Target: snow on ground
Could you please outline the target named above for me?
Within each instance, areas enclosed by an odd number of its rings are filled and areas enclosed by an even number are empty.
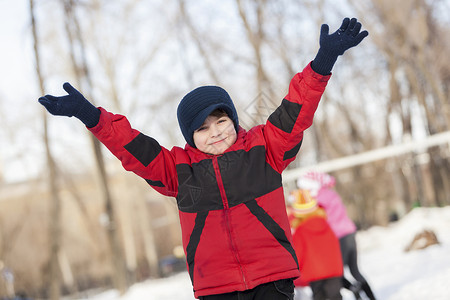
[[[378,300],[422,300],[426,299],[441,300],[450,300],[450,206],[442,208],[416,208],[400,220],[385,227],[376,226],[364,231],[358,232],[357,237],[360,270],[371,286]],[[120,297],[116,291],[112,290],[84,299],[103,300],[194,300],[191,283],[186,271],[167,278],[151,280],[133,285],[126,294]],[[406,252],[404,251],[416,234],[424,230],[431,230],[435,232],[440,244],[423,249]],[[309,300],[310,290],[297,291],[296,299]],[[344,300],[350,300],[355,299],[350,292],[342,290]]]

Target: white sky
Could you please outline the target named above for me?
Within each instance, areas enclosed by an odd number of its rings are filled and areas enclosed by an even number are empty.
[[[4,177],[10,178],[32,172],[33,167],[26,168],[16,157],[22,155],[31,147],[37,146],[23,143],[24,139],[32,141],[33,139],[24,138],[18,139],[14,134],[14,128],[20,125],[33,127],[32,116],[40,111],[34,107],[36,95],[36,80],[34,76],[34,65],[32,56],[30,38],[28,15],[28,1],[4,0],[0,0],[0,35],[2,42],[0,61],[0,126],[11,128],[10,132],[0,131],[0,139],[1,143],[0,156],[0,174],[7,169],[7,174],[3,174]],[[18,154],[16,146],[20,150]],[[30,131],[29,135],[33,135]]]

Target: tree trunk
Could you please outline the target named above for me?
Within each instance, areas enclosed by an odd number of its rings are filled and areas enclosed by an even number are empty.
[[[100,181],[102,194],[105,205],[105,212],[108,217],[108,222],[106,228],[111,254],[112,273],[111,275],[114,286],[121,294],[125,293],[128,287],[125,263],[118,234],[117,217],[115,213],[113,201],[108,183],[106,171],[100,142],[91,134],[90,137],[93,147],[97,169]],[[80,28],[74,10],[75,5],[72,0],[68,0],[64,2],[64,10],[66,17],[66,30],[69,41],[71,52],[72,65],[79,85],[83,82],[86,84],[85,95],[93,103],[90,93],[92,87],[88,64],[87,64],[84,45]],[[81,57],[76,57],[74,49],[77,46]]]
[[[49,236],[49,264],[48,269],[49,273],[49,299],[54,300],[60,299],[60,276],[58,258],[61,246],[61,201],[58,194],[57,178],[55,163],[51,151],[48,133],[47,118],[47,113],[43,109],[43,120],[44,134],[43,141],[45,146],[45,150],[48,169],[48,186],[50,193]],[[41,94],[44,95],[45,93],[43,78],[41,71],[40,65],[39,42],[37,34],[37,29],[34,12],[34,1],[30,0],[30,14],[32,27],[32,32],[34,44],[34,51],[37,77]]]

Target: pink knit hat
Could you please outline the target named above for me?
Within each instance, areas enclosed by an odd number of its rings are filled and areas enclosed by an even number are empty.
[[[299,188],[307,189],[311,191],[317,191],[322,188],[330,188],[334,187],[336,182],[334,177],[326,173],[319,172],[315,171],[311,171],[299,176],[301,177],[297,180],[297,184]]]

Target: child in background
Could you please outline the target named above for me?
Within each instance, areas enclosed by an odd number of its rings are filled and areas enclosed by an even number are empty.
[[[334,190],[335,182],[335,178],[328,174],[320,172],[308,172],[300,177],[297,182],[298,187],[308,190],[317,200],[319,205],[324,208],[327,214],[327,220],[335,234],[339,240],[344,268],[346,265],[357,283],[352,283],[344,278],[343,286],[352,291],[357,299],[360,299],[360,292],[363,291],[370,300],[375,300],[375,297],[367,281],[361,273],[358,266],[357,250],[357,246],[355,237],[357,229],[355,223],[349,218],[344,204],[338,193]]]
[[[368,35],[367,31],[360,32],[361,24],[355,19],[345,18],[337,31],[329,35],[328,25],[322,25],[320,37],[320,47],[315,59],[291,80],[288,93],[265,123],[246,130],[239,126],[238,116],[232,100],[225,90],[216,86],[204,86],[196,88],[183,97],[177,109],[178,124],[187,143],[184,148],[174,147],[170,150],[162,146],[154,139],[132,128],[125,116],[115,114],[94,106],[78,91],[67,82],[62,86],[68,94],[60,97],[49,95],[39,98],[39,102],[53,115],[76,116],[122,163],[123,167],[141,177],[153,188],[164,195],[176,197],[182,233],[182,241],[195,297],[205,300],[270,300],[293,300],[294,292],[293,279],[299,276],[299,263],[291,243],[292,239],[286,210],[281,173],[296,157],[302,142],[304,130],[311,126],[314,114],[331,74],[331,70],[338,57],[348,49],[357,45]]]
[[[293,282],[298,287],[310,286],[314,300],[338,300],[342,299],[340,292],[342,284],[343,265],[340,250],[339,242],[326,220],[326,214],[323,208],[319,207],[316,200],[312,198],[307,190],[297,190],[293,192],[294,202],[288,209],[290,223],[293,233],[293,244],[299,260],[299,265],[301,276]]]

